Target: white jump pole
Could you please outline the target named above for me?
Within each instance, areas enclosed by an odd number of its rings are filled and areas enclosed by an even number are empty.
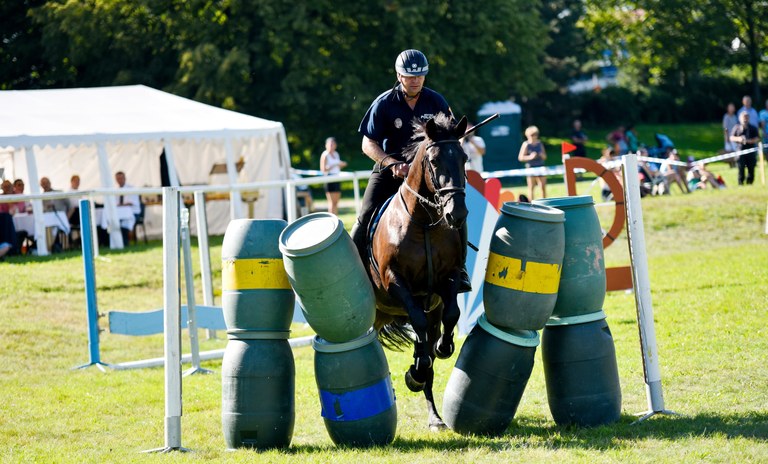
[[[181,233],[183,253],[185,282],[187,301],[188,317],[187,324],[191,347],[192,367],[183,373],[183,377],[197,373],[211,373],[211,370],[203,369],[200,365],[200,355],[198,333],[196,322],[196,307],[194,291],[194,277],[192,265],[191,248],[191,241],[189,225],[189,210],[184,206],[181,210]]]
[[[643,223],[639,180],[637,174],[638,170],[636,154],[629,154],[622,157],[626,214],[632,274],[643,361],[644,375],[649,411],[640,414],[639,422],[659,413],[672,414],[674,413],[665,409],[663,395],[654,324]]]
[[[208,237],[207,216],[205,194],[201,191],[196,191],[194,197],[198,243],[200,262],[203,299],[204,305],[209,306],[214,306],[214,299],[212,283],[212,277],[210,255]],[[207,339],[217,339],[216,331],[208,328],[207,333]]]
[[[181,327],[180,268],[179,264],[180,246],[180,196],[178,187],[163,187],[163,251],[164,297],[165,396],[165,447],[146,451],[153,452],[188,451],[181,447],[181,417],[182,413],[181,366]]]

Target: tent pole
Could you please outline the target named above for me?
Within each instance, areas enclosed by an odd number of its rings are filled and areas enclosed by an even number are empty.
[[[123,243],[120,223],[117,217],[117,205],[114,195],[106,195],[104,199],[104,206],[110,238],[110,248],[115,249],[123,249],[125,244]],[[97,147],[99,162],[100,174],[102,178],[102,183],[108,188],[113,188],[112,177],[110,170],[107,151],[103,142],[98,142]]]
[[[166,140],[163,140],[163,144],[166,156],[166,163],[168,170],[169,179],[172,186],[180,186],[177,173],[175,165],[175,160],[170,142]]]
[[[237,183],[238,174],[234,157],[234,152],[230,138],[224,138],[225,147],[227,171],[230,187],[234,187]],[[232,220],[242,218],[242,203],[241,194],[239,190],[232,189],[230,193],[230,216]]]
[[[49,255],[46,230],[43,214],[34,214],[34,235],[37,246],[37,252],[38,256],[45,256]],[[39,179],[33,145],[24,146],[26,161],[31,193],[36,194],[40,194]],[[32,202],[33,213],[43,213],[43,202],[39,199],[34,199]]]

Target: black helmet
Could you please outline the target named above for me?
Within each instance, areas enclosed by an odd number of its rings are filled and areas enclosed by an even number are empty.
[[[395,67],[397,73],[404,76],[422,76],[427,75],[429,68],[428,62],[426,57],[420,50],[410,49],[400,53],[396,60]]]

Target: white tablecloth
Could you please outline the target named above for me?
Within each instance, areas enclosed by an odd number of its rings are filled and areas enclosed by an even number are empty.
[[[43,213],[45,227],[57,227],[58,230],[68,234],[70,232],[69,221],[66,213],[60,211],[56,212],[47,212]],[[14,225],[17,231],[26,231],[30,236],[34,236],[35,222],[35,215],[27,213],[13,215]]]
[[[121,228],[132,230],[136,220],[131,206],[117,206],[116,209],[118,218],[120,221]],[[104,208],[97,208],[95,214],[95,223],[104,229],[108,229],[108,225],[107,216],[104,212]]]

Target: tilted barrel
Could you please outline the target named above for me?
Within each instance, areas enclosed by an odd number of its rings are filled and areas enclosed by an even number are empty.
[[[222,421],[224,436],[227,448],[232,449],[241,447],[262,449],[288,447],[292,439],[295,417],[295,368],[293,354],[285,332],[254,332],[244,335],[262,339],[230,339],[226,347],[222,364]]]
[[[280,250],[283,254],[285,270],[307,321],[320,338],[331,342],[343,343],[364,335],[372,327],[375,316],[375,299],[372,286],[353,242],[344,229],[342,222],[335,215],[327,213],[315,213],[303,217],[286,227],[279,239]]]
[[[387,445],[395,439],[397,420],[397,409],[387,361],[374,330],[370,330],[366,335],[346,343],[331,343],[318,337],[313,342],[315,353],[314,365],[321,406],[321,413],[327,430],[333,442],[339,445],[356,446]]]
[[[230,333],[255,330],[280,331],[289,330],[293,315],[295,298],[283,266],[283,259],[278,246],[280,234],[288,223],[282,220],[237,219],[230,222],[226,230],[222,246],[222,306],[225,322]]]
[[[574,196],[572,197],[550,198],[534,201],[534,203],[553,207],[563,211],[565,215],[565,243],[563,263],[557,299],[553,312],[553,317],[568,317],[592,313],[602,310],[606,292],[606,276],[602,238],[602,231],[592,196]]]
[[[458,433],[495,436],[502,435],[509,426],[516,412],[534,365],[534,355],[539,342],[538,332],[528,330],[500,329],[487,322],[485,315],[481,315],[478,322],[465,340],[445,390],[443,404],[443,419],[449,427]]]
[[[483,301],[488,321],[496,326],[521,330],[541,330],[551,315],[556,301],[564,250],[564,215],[562,211],[546,206],[526,203],[508,202],[503,205],[493,233],[483,289]]]
[[[597,319],[590,322],[558,325],[549,324],[544,328],[542,336],[542,361],[544,370],[549,407],[555,422],[559,425],[597,426],[619,421],[621,409],[621,391],[613,339],[604,315],[600,313],[576,317],[582,320]]]

